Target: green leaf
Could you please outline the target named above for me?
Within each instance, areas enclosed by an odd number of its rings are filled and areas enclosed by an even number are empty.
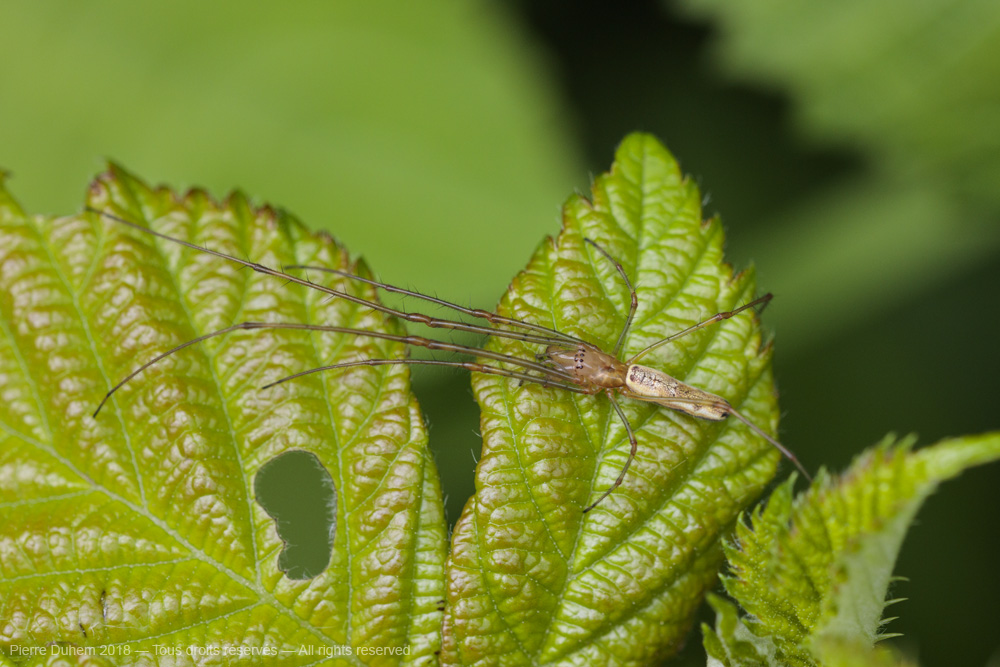
[[[582,511],[616,480],[630,450],[625,430],[605,396],[592,397],[486,375],[474,375],[473,386],[482,410],[483,453],[477,470],[476,491],[456,526],[447,570],[448,592],[443,658],[448,664],[488,664],[502,655],[506,664],[646,664],[677,651],[705,591],[714,582],[722,557],[721,539],[774,475],[779,453],[738,421],[708,422],[642,402],[622,401],[638,438],[638,454],[621,487],[588,514]],[[636,134],[623,140],[611,171],[595,180],[591,201],[576,195],[564,207],[564,227],[558,238],[545,240],[500,302],[499,312],[575,335],[612,351],[628,313],[629,293],[612,264],[583,242],[590,237],[618,259],[637,287],[639,307],[622,356],[630,356],[651,343],[718,312],[734,308],[756,295],[752,271],[735,275],[722,259],[723,232],[718,219],[702,221],[698,187],[682,175],[673,157],[652,137]],[[764,429],[775,432],[778,415],[768,347],[762,347],[756,319],[746,314],[684,337],[644,358],[642,362],[728,399]],[[539,347],[492,338],[490,349],[530,357]]]
[[[754,635],[739,618],[736,606],[730,601],[710,593],[707,599],[717,616],[715,630],[703,626],[703,640],[708,656],[708,667],[721,667],[725,665],[768,666],[780,664],[775,660],[777,649],[770,637]]]
[[[676,7],[702,21],[709,20],[718,33],[713,55],[727,77],[787,94],[798,130],[816,145],[841,148],[859,156],[867,165],[859,175],[832,183],[825,191],[784,209],[767,221],[772,233],[762,235],[745,250],[765,268],[768,284],[790,287],[787,306],[774,315],[776,329],[795,332],[782,342],[785,354],[831,341],[884,312],[889,305],[902,303],[999,256],[1000,228],[995,222],[1000,201],[1000,150],[1000,88],[993,84],[1000,73],[1000,40],[996,39],[1000,4],[989,0],[898,2],[894,0],[849,0],[833,3],[795,2],[728,2],[724,0],[685,0]]]
[[[156,644],[211,649],[268,647],[293,651],[312,646],[314,656],[283,655],[289,664],[312,664],[320,656],[354,651],[344,662],[362,665],[357,647],[407,648],[408,653],[389,662],[427,661],[438,647],[445,533],[437,474],[426,449],[426,433],[404,367],[366,368],[315,375],[265,391],[260,386],[297,371],[345,359],[402,354],[401,345],[362,338],[273,330],[233,333],[183,350],[139,375],[113,397],[96,419],[90,416],[106,391],[140,363],[192,337],[244,320],[323,323],[399,332],[401,326],[374,312],[239,267],[91,214],[58,219],[27,217],[0,187],[0,530],[0,648],[17,662],[17,650],[54,646],[111,646],[115,664],[133,664]],[[181,238],[271,266],[308,263],[367,273],[327,235],[309,233],[297,220],[268,208],[254,209],[240,193],[219,204],[197,189],[181,196],[165,189],[152,190],[114,165],[91,186],[87,204]],[[282,543],[272,520],[253,497],[256,471],[288,449],[313,454],[334,482],[337,501],[330,565],[310,580],[291,580],[278,569]],[[371,298],[372,289],[340,279],[335,286]]]
[[[1000,5],[990,0],[970,0],[960,3],[937,0],[902,5],[892,0],[848,0],[836,3],[734,3],[717,0],[686,0],[682,5],[690,13],[715,20],[726,38],[719,41],[717,55],[726,69],[741,76],[787,87],[795,100],[802,130],[827,142],[849,140],[868,149],[880,167],[903,174],[944,180],[947,189],[980,198],[994,205],[1000,203],[996,182],[1000,175],[1000,153],[996,150],[1000,91],[993,83],[1000,72],[1000,42],[994,36],[1000,18]]]
[[[839,478],[823,472],[811,488],[792,501],[791,479],[772,494],[765,509],[753,512],[751,524],[738,524],[735,543],[725,546],[733,575],[724,579],[727,590],[749,615],[741,622],[735,620],[733,607],[723,600],[714,605],[718,614],[717,629],[704,628],[706,651],[724,665],[770,665],[859,664],[841,656],[869,654],[873,665],[889,658],[870,656],[872,646],[884,636],[882,629],[890,619],[882,619],[893,567],[906,532],[922,502],[943,482],[971,466],[1000,459],[1000,433],[949,440],[913,453],[912,437],[897,443],[891,437],[861,454]],[[766,662],[755,661],[745,647],[761,641],[776,648]]]

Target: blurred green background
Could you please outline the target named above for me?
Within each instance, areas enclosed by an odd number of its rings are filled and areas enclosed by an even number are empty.
[[[538,1],[498,3],[429,0],[268,6],[246,3],[6,2],[0,10],[0,165],[14,173],[10,188],[31,212],[67,214],[78,210],[88,181],[110,157],[151,182],[207,187],[219,196],[235,187],[293,211],[311,226],[328,229],[388,281],[490,309],[543,236],[558,232],[561,201],[609,166],[615,145],[629,131],[657,133],[702,187],[708,212],[722,214],[734,265],[757,264],[761,289],[776,293],[764,321],[776,337],[776,368],[784,413],[781,436],[810,468],[843,468],[854,454],[891,431],[919,433],[922,442],[1000,427],[996,323],[1000,300],[1000,2],[848,0],[839,3],[729,2],[718,0],[619,3]],[[1000,620],[1000,470],[995,466],[969,472],[930,499],[904,545],[893,595],[911,599],[894,607],[896,644],[928,665],[1000,664],[995,628]],[[478,419],[465,373],[419,373],[415,377],[454,521],[471,491]],[[705,662],[695,634],[683,656],[693,665]]]

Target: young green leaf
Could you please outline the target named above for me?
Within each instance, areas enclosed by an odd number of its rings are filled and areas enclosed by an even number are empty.
[[[0,187],[0,522],[0,648],[6,655],[52,645],[105,646],[117,664],[133,664],[157,645],[198,651],[286,651],[289,664],[311,664],[323,656],[341,655],[345,664],[367,663],[358,647],[396,649],[392,664],[430,660],[438,646],[445,532],[438,480],[426,447],[426,434],[403,367],[359,368],[311,376],[264,391],[260,387],[292,373],[341,360],[402,355],[401,345],[367,338],[270,330],[234,333],[187,348],[141,373],[114,395],[95,418],[92,414],[106,391],[138,365],[196,336],[242,321],[307,322],[400,332],[398,323],[365,309],[137,231],[91,213],[61,219],[29,218]],[[168,234],[270,266],[313,264],[367,273],[326,235],[308,233],[298,221],[268,208],[254,209],[237,193],[220,205],[198,190],[183,195],[150,189],[114,165],[94,182],[86,204]],[[295,448],[313,454],[334,482],[336,503],[330,564],[312,580],[291,580],[279,570],[280,539],[271,518],[254,499],[254,475],[278,454]],[[335,288],[372,298],[372,288],[338,279]]]
[[[491,664],[502,655],[506,664],[646,664],[677,651],[705,591],[714,582],[722,557],[721,541],[775,473],[779,452],[738,421],[708,422],[646,403],[622,401],[638,440],[638,455],[621,486],[588,514],[582,511],[613,483],[630,452],[625,428],[604,396],[586,396],[493,376],[475,375],[472,383],[482,410],[483,451],[476,477],[477,490],[455,528],[447,575],[449,603],[445,618],[443,660],[449,664]],[[752,271],[734,275],[722,258],[723,232],[718,219],[703,221],[697,186],[682,175],[673,157],[652,137],[636,134],[624,139],[611,171],[595,180],[591,201],[576,195],[565,204],[563,229],[558,238],[544,241],[500,302],[499,312],[576,335],[611,352],[629,311],[629,293],[613,264],[584,242],[592,238],[619,260],[638,290],[638,311],[621,356],[628,356],[717,312],[732,309],[756,296]],[[748,313],[684,337],[644,357],[642,362],[725,398],[772,434],[779,420],[768,347],[762,347],[756,318]],[[530,358],[539,347],[493,338],[491,349]]]
[[[777,665],[852,664],[844,655],[869,654],[874,643],[887,636],[881,630],[890,619],[882,619],[893,567],[905,533],[921,504],[939,483],[972,466],[1000,458],[1000,433],[949,440],[913,453],[911,437],[896,444],[891,437],[860,455],[840,478],[821,473],[815,484],[793,501],[790,479],[771,495],[765,509],[754,511],[751,524],[738,523],[735,543],[725,545],[733,576],[724,579],[727,591],[750,615],[739,621],[733,604],[719,597],[711,602],[718,615],[716,630],[704,626],[705,646],[710,656],[724,665]],[[870,656],[870,664],[882,664],[886,657]]]

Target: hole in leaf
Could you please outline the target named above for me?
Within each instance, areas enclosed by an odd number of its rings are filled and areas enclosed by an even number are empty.
[[[321,574],[330,561],[336,525],[337,494],[333,479],[314,454],[299,450],[293,450],[280,455],[263,465],[255,476],[254,489],[256,500],[275,521],[278,534],[285,544],[278,561],[279,568],[291,579],[309,579]]]

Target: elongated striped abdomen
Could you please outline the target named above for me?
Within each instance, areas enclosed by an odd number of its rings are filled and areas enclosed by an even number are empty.
[[[707,420],[722,420],[732,413],[732,408],[725,399],[686,384],[658,370],[637,364],[628,367],[626,378],[627,395],[633,398],[659,404]]]

